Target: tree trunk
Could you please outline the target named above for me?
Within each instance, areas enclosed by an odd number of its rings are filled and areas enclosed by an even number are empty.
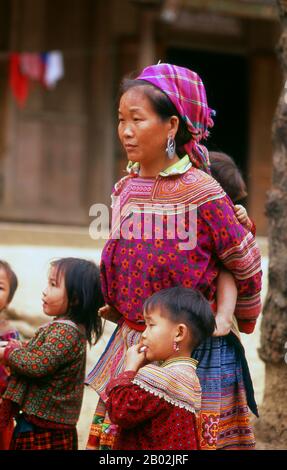
[[[287,0],[277,0],[282,28],[282,32],[278,46],[278,57],[282,67],[284,76],[284,87],[280,96],[272,127],[273,150],[273,168],[272,187],[268,195],[266,210],[269,222],[269,284],[267,298],[264,306],[261,330],[261,346],[258,353],[266,366],[265,390],[263,404],[260,410],[260,418],[256,426],[256,431],[257,438],[282,448],[287,448],[287,411],[286,402],[287,380],[287,238],[287,80]]]

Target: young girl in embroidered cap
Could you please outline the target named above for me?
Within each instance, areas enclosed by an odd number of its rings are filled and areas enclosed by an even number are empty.
[[[34,337],[25,345],[13,342],[0,350],[0,359],[11,368],[12,374],[6,391],[3,396],[3,402],[1,408],[0,423],[15,415],[17,424],[14,432],[10,450],[77,450],[77,436],[76,425],[79,417],[83,395],[86,357],[86,343],[99,338],[102,332],[101,320],[97,314],[98,309],[103,305],[103,301],[100,284],[99,268],[92,262],[75,258],[64,258],[51,263],[47,286],[43,293],[43,309],[46,315],[54,317],[52,321],[38,329]]]
[[[125,371],[109,382],[107,389],[108,400],[107,407],[111,421],[119,427],[114,448],[120,450],[199,450],[197,430],[197,418],[200,411],[201,399],[201,389],[196,373],[196,361],[190,357],[194,348],[213,333],[215,326],[215,320],[208,302],[199,291],[178,286],[157,292],[147,299],[144,305],[144,315],[146,327],[140,343],[127,350]]]

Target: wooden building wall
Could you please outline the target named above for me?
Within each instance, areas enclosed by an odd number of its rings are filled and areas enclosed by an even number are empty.
[[[73,224],[87,224],[90,205],[95,202],[108,202],[114,178],[114,167],[113,89],[114,50],[110,28],[110,3],[100,0],[62,0],[56,3],[45,0],[11,0],[9,14],[4,20],[10,24],[5,43],[7,51],[43,51],[60,50],[64,53],[65,76],[53,90],[44,90],[38,84],[33,85],[25,109],[19,109],[12,98],[8,85],[7,74],[2,80],[1,100],[9,103],[5,112],[1,112],[1,120],[7,121],[1,136],[1,164],[2,186],[0,205],[0,220],[30,221]],[[1,70],[8,69],[8,64],[2,62]]]

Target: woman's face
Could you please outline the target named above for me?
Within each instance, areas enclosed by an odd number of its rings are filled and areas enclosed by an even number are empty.
[[[167,140],[172,126],[170,120],[164,122],[154,110],[148,97],[144,94],[143,87],[134,87],[127,91],[121,98],[119,108],[119,120],[118,131],[120,140],[127,154],[128,159],[135,162],[150,163],[160,158],[166,158],[166,150]]]

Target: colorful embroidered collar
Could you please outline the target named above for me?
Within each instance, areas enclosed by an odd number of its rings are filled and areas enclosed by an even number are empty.
[[[191,168],[192,164],[188,155],[186,155],[178,161],[172,165],[163,170],[159,173],[160,176],[167,177],[173,175],[178,175],[183,174],[188,170]],[[129,174],[131,174],[138,175],[140,170],[140,164],[137,162],[133,162],[129,161],[129,162],[126,169]]]
[[[166,361],[162,366],[150,364],[140,369],[136,375],[132,382],[152,394],[161,397],[166,401],[174,405],[194,413],[199,413],[201,405],[201,389],[198,378],[195,371],[197,362],[190,358],[180,357]]]
[[[161,364],[161,367],[170,367],[176,364],[178,365],[183,364],[190,365],[196,370],[198,363],[198,361],[192,358],[184,357],[176,357],[178,358],[173,358],[166,361]]]

